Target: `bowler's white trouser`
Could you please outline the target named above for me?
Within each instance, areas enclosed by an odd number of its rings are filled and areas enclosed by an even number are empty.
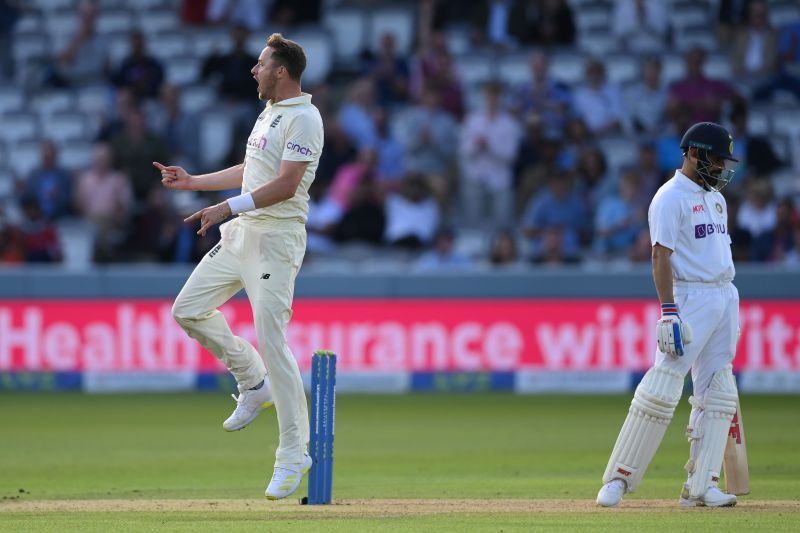
[[[257,385],[267,374],[272,391],[279,427],[279,444],[276,454],[276,466],[302,463],[309,439],[307,403],[299,368],[286,340],[287,327],[292,314],[292,304],[295,278],[301,266],[306,246],[306,233],[303,225],[296,222],[247,223],[238,217],[220,226],[221,240],[198,264],[176,299],[172,314],[186,332],[222,361],[236,379],[241,391]],[[239,291],[244,286],[252,307],[259,347],[258,351],[248,342],[232,333],[224,317],[217,309]]]

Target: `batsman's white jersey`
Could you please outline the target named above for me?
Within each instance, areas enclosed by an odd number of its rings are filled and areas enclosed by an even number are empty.
[[[247,146],[242,191],[248,192],[277,177],[282,160],[310,162],[293,198],[268,207],[247,212],[221,226],[221,240],[199,263],[178,296],[172,314],[188,333],[222,361],[235,377],[241,391],[255,386],[268,374],[279,424],[280,440],[276,455],[276,466],[302,463],[309,439],[307,405],[299,368],[286,340],[287,327],[292,313],[294,282],[303,260],[306,246],[305,224],[307,216],[308,189],[313,180],[323,146],[323,127],[319,112],[311,103],[311,95],[305,94],[273,105],[269,101],[255,124]],[[251,302],[258,341],[258,351],[248,342],[232,333],[224,318],[217,308],[238,292],[243,286]]]
[[[650,205],[648,216],[652,245],[658,244],[673,250],[670,259],[673,275],[674,295],[682,320],[690,325],[694,333],[694,341],[684,346],[685,354],[681,357],[668,357],[656,349],[656,361],[684,374],[691,368],[695,395],[701,395],[710,382],[712,374],[732,361],[734,355],[737,335],[739,302],[738,292],[731,282],[735,273],[730,246],[731,240],[728,231],[727,206],[721,192],[707,191],[677,170],[675,175],[657,191]]]
[[[707,191],[677,170],[675,175],[657,191],[650,205],[648,216],[652,245],[657,243],[674,251],[670,258],[674,279],[685,282],[715,283],[732,281],[735,273],[730,247],[731,241],[728,230],[726,201],[721,193],[714,191]]]

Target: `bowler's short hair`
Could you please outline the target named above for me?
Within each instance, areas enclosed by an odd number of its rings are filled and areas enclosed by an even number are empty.
[[[301,76],[306,67],[306,56],[302,46],[295,42],[285,38],[279,33],[273,33],[267,40],[267,46],[272,49],[272,60],[286,68],[290,76],[293,80],[300,81]]]

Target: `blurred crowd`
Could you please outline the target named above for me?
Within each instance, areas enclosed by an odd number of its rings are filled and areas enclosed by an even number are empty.
[[[657,0],[621,0],[611,3],[611,32],[624,51],[641,59],[641,74],[625,85],[610,81],[604,59],[587,54],[580,81],[569,85],[550,74],[554,52],[576,49],[575,3],[562,0],[489,0],[470,2],[424,0],[407,4],[415,11],[414,51],[408,57],[397,52],[397,36],[386,31],[376,52],[365,50],[354,64],[336,65],[323,82],[304,86],[323,115],[326,143],[311,192],[308,259],[385,254],[422,271],[482,268],[529,268],[531,264],[556,265],[587,262],[647,263],[651,258],[646,209],[655,191],[681,166],[680,136],[694,121],[722,122],[733,133],[739,165],[734,182],[725,189],[735,260],[800,266],[800,188],[778,194],[773,175],[793,169],[789,156],[777,153],[769,135],[753,134],[747,123],[753,105],[800,105],[800,18],[773,27],[767,1],[717,1],[712,35],[730,63],[733,80],[717,79],[706,74],[707,49],[702,45],[683,47],[684,76],[669,83],[664,82],[662,56],[679,46],[668,25],[668,3]],[[64,91],[102,80],[110,93],[95,131],[92,165],[74,173],[61,166],[58,142],[41,138],[39,165],[27,176],[14,176],[13,203],[0,210],[0,263],[59,262],[64,255],[60,223],[78,220],[92,232],[92,261],[99,263],[142,261],[180,263],[197,261],[215,244],[218,232],[200,238],[182,219],[195,210],[238,192],[183,194],[164,190],[151,161],[183,165],[190,172],[205,172],[200,123],[203,117],[182,105],[182,87],[166,81],[164,66],[149,49],[147,31],[129,33],[129,55],[111,69],[104,43],[94,26],[103,4],[86,0],[79,5],[80,25],[70,42],[39,71],[41,86]],[[319,25],[323,10],[335,5],[367,8],[351,2],[236,0],[188,0],[170,4],[180,15],[183,27],[220,26],[231,32],[232,50],[204,57],[198,82],[216,88],[213,106],[234,116],[234,139],[223,164],[234,165],[243,161],[245,142],[260,107],[249,71],[257,59],[246,43],[253,33],[266,37],[275,27],[292,39],[292,28]],[[468,29],[468,54],[527,54],[526,81],[512,85],[494,78],[477,86],[464,81],[447,32],[454,23]],[[12,42],[14,21],[28,9],[11,0],[0,0],[0,43]],[[13,61],[0,57],[2,83],[14,84]]]

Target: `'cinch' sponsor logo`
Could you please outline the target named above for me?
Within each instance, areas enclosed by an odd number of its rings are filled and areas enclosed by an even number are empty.
[[[260,150],[265,150],[267,143],[267,138],[264,134],[259,138],[254,137],[256,136],[252,136],[248,139],[247,146],[259,149]]]
[[[303,155],[313,155],[313,151],[306,147],[296,143],[289,141],[286,146],[287,149],[297,152]]]

